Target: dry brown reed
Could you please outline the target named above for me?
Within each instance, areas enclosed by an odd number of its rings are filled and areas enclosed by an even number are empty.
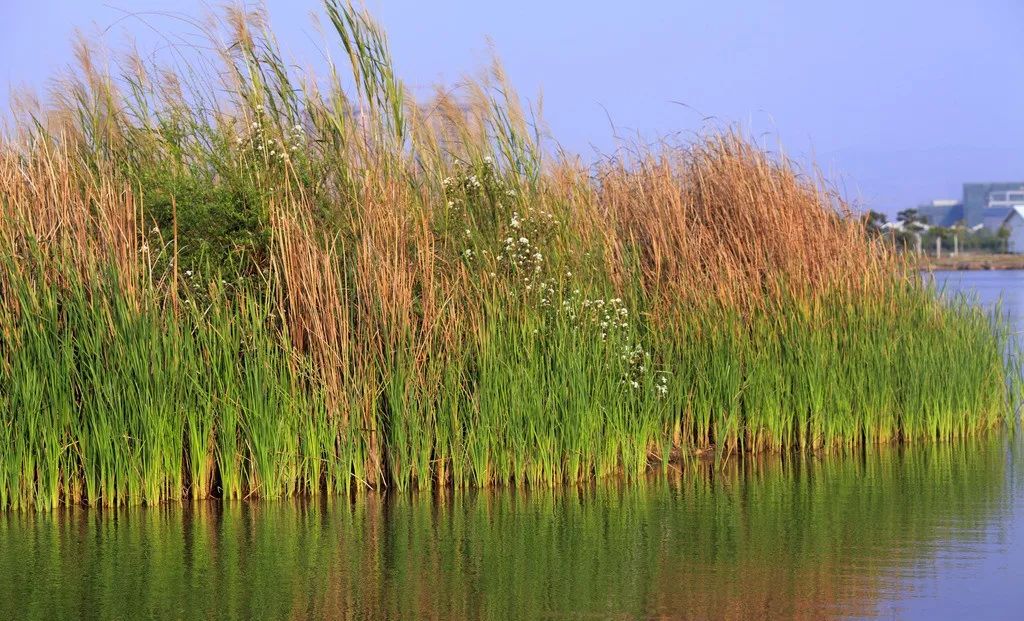
[[[792,163],[759,149],[733,130],[680,148],[668,148],[658,153],[641,153],[628,161],[614,160],[599,165],[593,199],[581,203],[593,203],[599,225],[611,251],[608,269],[615,274],[630,274],[632,258],[637,257],[644,287],[655,297],[701,306],[709,302],[739,308],[758,307],[793,297],[803,299],[839,289],[852,292],[885,285],[897,271],[894,257],[881,245],[871,246],[846,203],[820,180],[797,173]]]

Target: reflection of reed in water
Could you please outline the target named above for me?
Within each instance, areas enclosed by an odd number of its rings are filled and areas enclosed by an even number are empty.
[[[846,459],[750,459],[717,469],[708,464],[637,485],[602,484],[563,490],[469,492],[452,500],[367,497],[317,503],[211,503],[113,511],[70,510],[51,515],[4,514],[0,521],[0,612],[3,618],[131,617],[145,615],[193,618],[561,618],[647,617],[743,618],[749,615],[804,618],[872,614],[879,598],[892,593],[893,576],[913,570],[937,545],[973,537],[1006,506],[1007,462],[1002,442],[995,439],[977,443],[881,450]]]

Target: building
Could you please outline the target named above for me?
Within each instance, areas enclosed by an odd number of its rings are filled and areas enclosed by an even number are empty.
[[[1024,185],[1016,184],[1015,188],[1001,188],[989,193],[987,206],[983,212],[982,221],[986,229],[995,232],[1005,223],[1016,205],[1024,205]]]
[[[1009,213],[1004,220],[1001,226],[1005,227],[1009,233],[1007,240],[1007,251],[1016,254],[1024,254],[1024,206],[1020,205],[1016,205],[1010,209]]]
[[[918,214],[930,224],[935,226],[948,227],[953,226],[964,219],[962,203],[954,199],[945,199],[941,200],[935,200],[928,204],[917,207]]]
[[[1006,222],[1015,206],[1024,204],[1024,182],[1000,182],[996,183],[964,183],[963,188],[963,196],[961,201],[949,200],[936,200],[929,204],[918,207],[918,213],[931,224],[937,226],[948,227],[959,224],[971,227],[981,225],[987,230],[994,233]]]
[[[1015,205],[1024,204],[1024,182],[1003,182],[1001,183],[966,183],[963,187],[963,201],[964,219],[968,226],[983,224],[986,230],[996,232],[1004,223]]]

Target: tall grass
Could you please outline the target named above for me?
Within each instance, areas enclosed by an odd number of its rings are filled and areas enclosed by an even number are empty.
[[[210,48],[176,51],[172,66],[153,66],[132,55],[114,70],[101,70],[89,45],[79,44],[80,69],[61,78],[48,104],[20,109],[0,151],[0,507],[49,507],[64,503],[115,505],[185,498],[273,497],[387,487],[409,489],[514,485],[544,486],[615,475],[635,477],[650,468],[707,456],[722,460],[753,452],[848,450],[881,443],[955,439],[1005,424],[1013,384],[1004,325],[967,303],[944,303],[883,246],[869,240],[842,200],[821,180],[729,131],[685,143],[624,150],[589,167],[544,149],[540,120],[526,118],[497,61],[485,74],[423,103],[413,100],[393,71],[384,35],[367,14],[342,2],[327,0],[326,12],[352,68],[346,75],[331,61],[325,80],[297,73],[285,62],[262,14],[231,10],[206,31]]]

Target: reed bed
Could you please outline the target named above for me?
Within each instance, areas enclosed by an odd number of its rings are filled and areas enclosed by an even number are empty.
[[[852,450],[883,443],[949,440],[1005,425],[1017,369],[1000,320],[962,301],[944,302],[885,246],[868,239],[845,203],[824,181],[728,130],[680,143],[625,147],[591,166],[547,147],[540,120],[526,115],[498,63],[456,88],[416,102],[395,75],[382,31],[365,12],[336,0],[327,0],[325,13],[350,71],[330,61],[326,78],[296,72],[284,59],[262,13],[231,10],[200,28],[210,43],[201,49],[176,49],[171,63],[159,66],[131,53],[116,63],[99,63],[93,46],[79,44],[79,68],[58,79],[48,103],[22,105],[0,143],[0,460],[0,508],[46,508],[73,503],[108,506],[189,498],[275,497],[372,489],[455,489],[495,485],[546,486],[610,476],[631,477],[705,456],[726,460],[745,453]]]

